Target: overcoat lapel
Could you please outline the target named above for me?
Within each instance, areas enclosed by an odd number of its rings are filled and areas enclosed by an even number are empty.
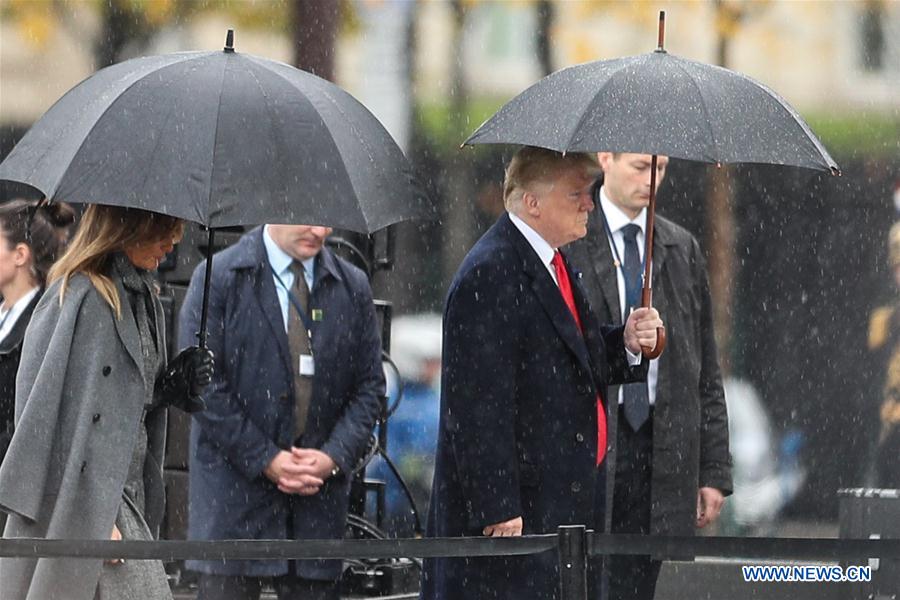
[[[230,268],[236,272],[234,296],[236,303],[241,306],[241,302],[248,294],[253,299],[248,301],[257,303],[257,308],[245,310],[242,306],[240,314],[263,314],[271,336],[275,339],[283,365],[288,373],[294,372],[288,344],[287,334],[275,287],[274,279],[263,239],[263,227],[260,226],[241,238],[237,245],[240,250]]]
[[[168,342],[166,334],[167,329],[164,310],[160,301],[154,297],[152,304],[153,304],[155,319],[155,328],[158,337],[157,352],[164,366],[168,359]]]
[[[118,295],[120,299],[121,311],[120,318],[114,318],[115,327],[118,335],[140,374],[146,389],[148,384],[144,370],[144,366],[143,358],[141,354],[141,346],[140,337],[133,313],[127,299],[128,297],[122,283],[118,278],[114,278]]]
[[[586,345],[574,319],[563,299],[558,287],[541,263],[533,249],[507,217],[505,224],[508,236],[517,250],[522,260],[523,269],[531,280],[531,288],[540,303],[549,317],[559,335],[576,357],[581,365],[587,372],[591,372],[590,362]]]
[[[590,250],[590,256],[598,257],[589,264],[596,274],[601,289],[604,306],[593,307],[601,321],[605,321],[605,314],[612,318],[611,323],[622,324],[621,309],[617,285],[617,274],[613,256],[605,229],[602,224],[603,217],[601,213],[590,216],[587,240]]]
[[[673,242],[668,231],[657,222],[654,228],[654,243],[652,271],[652,293],[651,304],[662,315],[664,320],[669,311],[667,309],[667,300],[662,275],[667,257],[669,252],[668,246],[672,245]]]
[[[264,315],[278,346],[278,348],[287,373],[295,373],[292,363],[285,326],[282,317],[282,311],[278,301],[270,265],[267,258],[263,256],[262,260],[255,272],[254,292],[253,296],[259,305],[259,311]]]
[[[623,323],[617,283],[618,275],[608,236],[602,223],[603,215],[591,216],[587,240],[591,256],[597,257],[590,265],[597,276],[607,313],[612,317],[612,322],[619,324]],[[654,243],[652,273],[652,305],[663,315],[666,304],[665,291],[661,278],[668,251],[667,247],[673,243],[668,231],[657,222],[654,228]],[[602,315],[600,306],[595,306],[595,313]]]
[[[543,277],[535,276],[532,280],[532,289],[548,315],[561,338],[575,355],[581,365],[586,371],[590,373],[590,365],[586,345],[574,319],[564,301],[557,287],[550,278],[548,273]]]

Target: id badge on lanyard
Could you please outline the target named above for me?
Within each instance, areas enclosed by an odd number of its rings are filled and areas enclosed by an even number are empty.
[[[323,311],[320,309],[312,309],[312,319],[310,319],[302,309],[290,290],[284,283],[281,278],[270,265],[271,271],[280,285],[287,293],[289,302],[297,312],[306,327],[307,334],[310,344],[310,354],[302,354],[299,358],[298,371],[301,376],[313,377],[315,373],[315,362],[312,353],[312,322],[323,320]]]
[[[310,377],[314,376],[315,372],[315,368],[314,357],[310,354],[305,354],[299,356],[299,374],[302,376],[306,376]]]

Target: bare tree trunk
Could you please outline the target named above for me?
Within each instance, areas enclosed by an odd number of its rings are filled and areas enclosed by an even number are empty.
[[[554,18],[554,6],[551,0],[538,0],[536,7],[537,20],[536,43],[536,48],[541,71],[543,76],[548,75],[554,71],[550,33]]]
[[[731,369],[731,348],[734,295],[734,250],[736,242],[736,235],[731,180],[727,165],[712,169],[707,179],[706,209],[707,233],[706,245],[708,257],[714,327],[723,376],[727,376]]]
[[[443,187],[446,195],[443,211],[444,238],[442,262],[443,280],[449,283],[466,254],[475,241],[474,194],[472,183],[472,160],[470,151],[459,151],[448,154],[446,173]],[[455,20],[454,36],[451,50],[453,54],[452,80],[450,114],[452,130],[462,141],[467,127],[466,118],[468,103],[468,93],[463,65],[463,45],[466,9],[462,0],[454,0],[452,4]]]
[[[736,228],[734,217],[734,204],[729,167],[724,164],[712,170],[707,180],[706,209],[706,246],[709,266],[710,288],[712,298],[714,327],[723,377],[731,373],[731,346],[733,317]],[[717,64],[727,68],[729,35],[720,28],[717,35]],[[734,11],[731,7],[720,0],[716,0],[715,7],[719,18],[736,18],[735,14],[725,15],[724,11]]]
[[[294,54],[294,66],[328,80],[334,81],[334,56],[337,27],[339,20],[339,0],[292,0],[290,7],[290,15]]]
[[[102,4],[101,12],[102,26],[94,47],[95,68],[98,70],[119,62],[125,58],[121,54],[129,44],[136,44],[140,47],[146,46],[155,30],[147,21],[142,11],[130,3],[119,0],[105,0]]]
[[[110,2],[105,2],[103,6],[102,15],[102,28],[95,49],[95,66],[98,70],[116,63],[121,48],[127,42],[129,18],[123,12],[119,10]]]

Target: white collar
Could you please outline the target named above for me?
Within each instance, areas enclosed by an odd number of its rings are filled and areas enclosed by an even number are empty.
[[[0,332],[2,332],[0,339],[4,338],[13,327],[22,313],[39,291],[40,287],[34,287],[12,305],[0,310],[0,320],[2,320],[2,327],[0,327]]]
[[[20,313],[23,310],[38,292],[40,288],[37,285],[11,305],[0,309],[0,315],[12,312],[18,308]]]
[[[605,193],[605,188],[601,186],[600,191],[600,200],[601,208],[606,218],[610,233],[614,233],[620,230],[628,224],[635,224],[639,226],[642,234],[645,234],[646,224],[646,215],[647,211],[644,207],[635,219],[630,219],[627,214],[612,202]]]
[[[269,262],[273,270],[279,275],[283,275],[288,271],[290,266],[294,259],[280,248],[271,237],[269,233],[269,226],[265,225],[263,232],[263,240]],[[315,256],[301,261],[307,273],[313,274],[315,260]]]
[[[510,219],[513,224],[522,234],[537,254],[540,259],[545,266],[550,266],[556,250],[550,246],[548,242],[541,237],[534,229],[513,213],[508,212]]]

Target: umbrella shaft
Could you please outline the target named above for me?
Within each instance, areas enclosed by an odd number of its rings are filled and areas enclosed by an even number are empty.
[[[207,328],[208,310],[210,286],[211,282],[214,241],[214,230],[211,226],[208,231],[207,259],[205,272],[204,289],[200,326],[200,330],[197,335],[200,348],[206,348],[207,336]]]
[[[645,242],[644,263],[644,271],[642,295],[642,307],[649,307],[651,302],[652,276],[652,264],[656,193],[656,178],[658,157],[654,154],[651,159],[651,165],[649,202],[647,210],[647,216]]]

